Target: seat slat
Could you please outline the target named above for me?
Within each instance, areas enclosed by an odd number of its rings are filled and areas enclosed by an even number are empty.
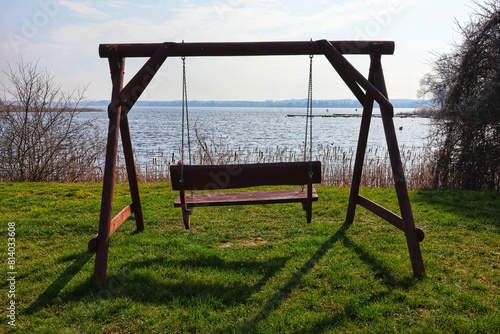
[[[187,205],[191,207],[200,206],[212,206],[235,205],[269,204],[283,203],[304,202],[307,200],[307,192],[305,188],[304,190],[282,190],[274,191],[252,192],[213,193],[192,194],[186,195],[186,199]],[[319,199],[315,189],[313,187],[312,197],[312,201],[316,201]],[[181,201],[179,196],[174,203],[174,207],[181,207]]]

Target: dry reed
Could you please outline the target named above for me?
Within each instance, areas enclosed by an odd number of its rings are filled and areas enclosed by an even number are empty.
[[[234,164],[284,162],[303,161],[303,147],[299,146],[296,150],[279,146],[264,149],[254,148],[239,148],[233,149],[228,145],[198,137],[196,148],[191,153],[191,164]],[[337,146],[319,144],[316,148],[313,159],[321,161],[322,165],[322,184],[343,187],[347,187],[351,185],[356,154],[356,148],[345,148]],[[415,189],[430,188],[432,184],[432,156],[429,148],[404,146],[400,148],[401,159],[407,183],[409,189]],[[393,187],[394,183],[387,149],[378,146],[368,148],[365,155],[361,184],[362,187]],[[143,162],[136,166],[139,180],[147,182],[169,181],[169,166],[177,162],[174,157],[175,154],[167,154],[159,149],[157,150],[136,152],[136,155],[141,157]],[[117,181],[127,181],[127,176],[124,159],[119,153],[117,176]]]

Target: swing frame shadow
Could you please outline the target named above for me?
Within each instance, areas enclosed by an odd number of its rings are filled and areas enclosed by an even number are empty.
[[[98,232],[88,243],[88,249],[96,253],[94,272],[92,283],[95,289],[105,285],[109,247],[109,241],[111,236],[127,218],[134,214],[137,231],[142,231],[145,227],[127,115],[148,85],[167,57],[218,56],[315,55],[324,55],[363,107],[355,162],[345,223],[353,224],[357,204],[364,207],[393,225],[405,234],[414,276],[421,277],[425,275],[425,269],[419,243],[424,239],[424,232],[416,227],[410,202],[393,120],[394,112],[392,104],[389,102],[381,62],[381,56],[393,54],[395,46],[394,41],[337,41],[319,40],[302,42],[238,42],[216,43],[211,42],[187,43],[99,44],[99,54],[101,58],[107,58],[110,67],[112,86],[111,102],[108,106],[108,115],[109,121],[100,215]],[[359,195],[360,184],[371,119],[375,100],[379,105],[401,216]],[[116,216],[112,216],[119,134],[121,137],[132,203],[123,208]],[[367,79],[343,56],[346,54],[361,54],[370,56],[370,69]],[[124,79],[125,59],[129,57],[150,57],[125,86]]]

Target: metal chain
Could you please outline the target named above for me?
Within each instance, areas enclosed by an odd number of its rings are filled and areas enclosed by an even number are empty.
[[[180,59],[182,59],[183,65],[183,77],[182,96],[181,117],[181,159],[183,162],[184,158],[184,154],[185,128],[185,105],[184,101],[185,95],[184,88],[185,90],[185,58],[184,56]]]
[[[185,55],[180,59],[182,59],[183,67],[182,71],[183,77],[182,100],[182,133],[181,154],[181,158],[184,163],[184,158],[185,136],[185,127],[187,131],[188,157],[189,164],[191,164],[191,145],[190,134],[189,117],[188,108],[187,85],[186,72],[185,59]]]
[[[314,55],[310,55],[309,70],[309,76],[308,95],[307,99],[306,122],[305,134],[304,147],[304,155],[303,160],[307,162],[307,144],[309,138],[309,156],[309,161],[312,161],[312,132],[313,128],[312,123],[313,119],[312,108],[312,96],[313,90],[312,81],[313,59]],[[309,133],[309,137],[308,139],[308,135]]]

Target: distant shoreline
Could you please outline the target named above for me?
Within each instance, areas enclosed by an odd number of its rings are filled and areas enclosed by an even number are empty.
[[[307,104],[307,100],[303,99],[292,99],[290,100],[245,101],[226,101],[212,100],[204,101],[198,100],[188,101],[189,107],[223,108],[306,108]],[[357,100],[349,99],[338,99],[336,100],[314,100],[312,105],[314,109],[336,109],[340,108],[347,109],[359,109],[363,107]],[[394,108],[402,108],[419,110],[425,110],[432,109],[432,102],[428,100],[396,99],[390,100]],[[76,109],[80,112],[101,112],[106,110],[110,102],[109,100],[96,100],[94,101],[81,101],[86,106]],[[182,101],[178,100],[170,101],[137,101],[134,106],[137,107],[182,107]],[[16,106],[12,105],[0,105],[0,111],[23,111],[22,106]],[[374,103],[374,108],[379,108],[378,104]],[[51,111],[56,111],[60,109],[55,108]]]
[[[194,100],[188,101],[189,106],[194,107],[257,107],[280,108],[305,108],[307,105],[307,99],[290,99],[286,100],[244,101],[202,100]],[[351,99],[333,99],[331,100],[313,100],[313,108],[362,108],[362,105],[357,100]],[[404,99],[391,99],[390,101],[394,108],[414,108],[416,109],[432,107],[432,102],[428,100]],[[135,107],[182,107],[182,101],[178,100],[170,101],[137,101]],[[93,101],[86,101],[89,107],[104,107],[109,104],[109,100],[97,100]],[[378,104],[376,102],[373,107],[378,108]]]
[[[99,112],[106,111],[102,109],[104,108],[94,107],[84,107],[80,108],[72,109],[72,107],[67,107],[69,108],[47,108],[42,112],[54,112],[65,111],[86,112]],[[23,112],[25,111],[24,107],[20,106],[6,105],[0,105],[0,112]],[[30,110],[31,113],[34,110]]]

